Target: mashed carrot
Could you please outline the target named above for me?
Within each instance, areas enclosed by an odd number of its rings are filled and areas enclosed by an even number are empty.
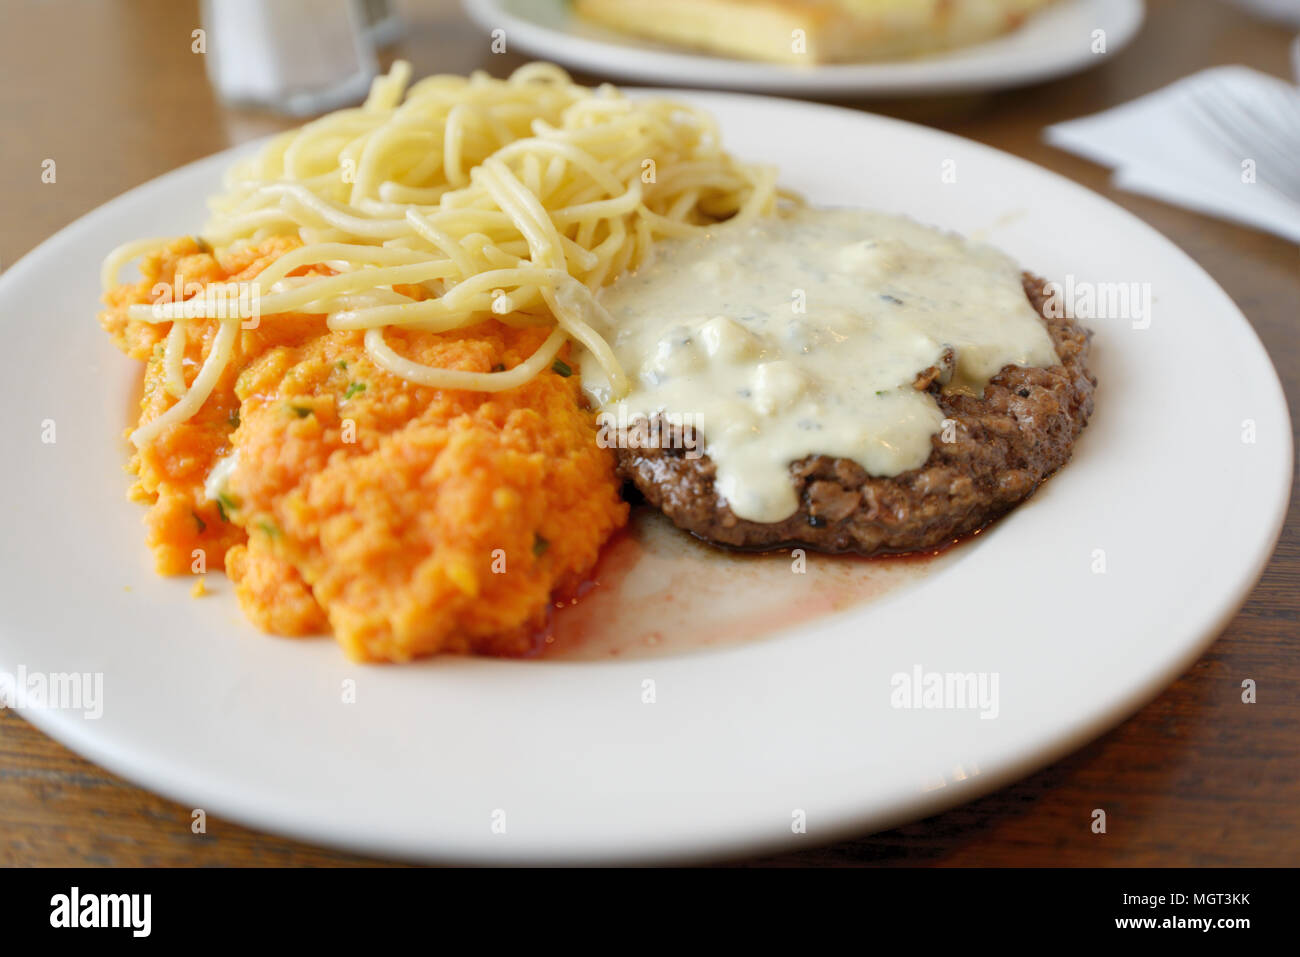
[[[444,651],[520,655],[533,649],[555,592],[578,584],[592,568],[601,544],[627,520],[610,451],[597,446],[592,414],[582,406],[577,378],[549,370],[520,388],[493,394],[419,387],[377,368],[365,353],[360,332],[329,332],[320,316],[267,317],[257,329],[242,331],[235,358],[203,408],[189,421],[170,427],[133,456],[133,498],[149,503],[148,538],[161,574],[200,573],[224,563],[247,617],[266,631],[294,636],[331,629],[349,656],[357,660],[400,661]],[[142,263],[143,282],[111,291],[101,322],[127,354],[146,362],[140,424],[150,421],[176,401],[165,390],[160,349],[169,325],[126,320],[126,305],[151,301],[151,288],[179,271],[187,282],[246,281],[298,243],[277,238],[238,252],[208,252],[193,240],[181,240]],[[442,367],[484,372],[521,363],[544,339],[545,331],[488,321],[458,333],[388,332],[389,344],[410,359]],[[191,382],[217,330],[215,321],[190,321],[184,370]],[[208,500],[203,485],[217,462],[238,453],[221,500]]]

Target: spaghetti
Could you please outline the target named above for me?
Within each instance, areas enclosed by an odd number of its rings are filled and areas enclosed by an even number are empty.
[[[743,223],[773,210],[777,197],[775,169],[739,162],[723,151],[713,118],[689,105],[664,99],[629,99],[610,85],[588,90],[552,64],[530,63],[503,81],[484,74],[432,76],[408,88],[410,65],[400,62],[376,81],[364,106],[336,112],[275,138],[260,153],[230,170],[202,236],[212,247],[236,247],[279,235],[296,235],[305,244],[273,262],[255,279],[256,302],[225,303],[157,302],[130,306],[131,320],[174,323],[163,355],[175,404],[131,434],[137,447],[199,410],[234,352],[240,321],[293,312],[323,313],[331,330],[365,330],[365,350],[380,367],[413,382],[438,388],[495,391],[517,387],[548,367],[566,340],[576,340],[596,357],[616,392],[626,391],[627,380],[599,329],[613,325],[593,295],[602,285],[647,260],[658,237],[691,235],[721,223]],[[513,325],[555,325],[534,356],[505,372],[475,373],[423,365],[402,357],[384,341],[385,327],[448,332],[493,317]],[[218,319],[222,326],[193,382],[185,384],[182,371],[183,322]],[[147,239],[115,249],[104,264],[104,286],[113,286],[123,265],[167,242]],[[310,266],[327,267],[306,278],[289,274]]]

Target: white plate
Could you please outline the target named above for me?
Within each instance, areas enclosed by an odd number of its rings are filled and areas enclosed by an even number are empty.
[[[1228,620],[1262,571],[1282,521],[1291,475],[1290,423],[1276,374],[1252,329],[1225,293],[1186,255],[1137,219],[1081,187],[1019,159],[930,129],[835,108],[727,94],[690,94],[718,115],[732,151],[783,166],[785,183],[821,203],[878,207],[987,237],[1046,277],[1151,283],[1155,302],[1150,327],[1094,319],[1098,409],[1070,464],[1026,503],[925,579],[876,603],[733,649],[651,660],[596,663],[439,659],[400,668],[349,664],[332,642],[265,638],[243,619],[228,589],[196,602],[186,581],[155,579],[142,539],[142,508],[125,501],[123,429],[137,372],[95,325],[99,257],[124,238],[192,232],[231,155],[212,156],[130,192],[63,230],[0,277],[0,308],[11,357],[2,416],[11,456],[0,476],[5,525],[0,563],[0,670],[103,673],[104,711],[97,721],[68,710],[30,710],[35,725],[101,765],[185,805],[322,844],[399,857],[467,860],[660,859],[790,846],[895,824],[977,796],[1082,745],[1139,707],[1192,664]],[[997,672],[1000,715],[987,721],[972,712],[891,708],[891,677],[917,667],[936,672]],[[791,834],[794,810],[807,813],[807,836]],[[342,683],[355,679],[357,703],[341,704]],[[657,704],[641,703],[645,679],[655,681]],[[55,421],[56,443],[41,443],[44,420]],[[506,811],[506,834],[492,832],[494,811]],[[1254,443],[1243,442],[1243,420],[1253,421]]]
[[[574,15],[567,0],[461,0],[466,11],[485,31],[504,30],[507,49],[517,49],[595,74],[659,85],[710,87],[811,96],[908,96],[997,89],[1039,82],[1091,68],[1125,47],[1140,28],[1146,10],[1142,0],[1064,0],[1030,19],[1022,29],[983,44],[915,59],[889,62],[798,67],[711,56],[640,39],[590,23]],[[1094,32],[1105,31],[1105,53],[1094,52]]]

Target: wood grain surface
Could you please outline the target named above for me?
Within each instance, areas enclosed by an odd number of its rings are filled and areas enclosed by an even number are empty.
[[[744,863],[771,865],[885,864],[992,865],[1300,865],[1300,528],[1294,493],[1286,529],[1261,583],[1209,652],[1188,673],[1121,726],[1065,760],[973,804],[885,833]],[[5,0],[0,9],[0,267],[8,265],[59,228],[121,192],[184,163],[289,124],[281,118],[223,107],[209,88],[202,56],[190,52],[191,31],[199,25],[197,3],[166,0],[96,3],[73,0]],[[1058,171],[1124,206],[1181,246],[1223,286],[1252,321],[1283,378],[1295,422],[1300,391],[1300,257],[1295,246],[1277,238],[1111,189],[1106,171],[1042,144],[1043,125],[1118,104],[1203,67],[1236,62],[1288,76],[1288,31],[1244,16],[1218,0],[1151,0],[1148,21],[1132,46],[1092,72],[1017,91],[933,100],[849,104],[924,123],[996,146]],[[190,834],[190,810],[147,793],[97,768],[41,734],[12,712],[0,711],[0,865],[340,865],[373,863],[209,819],[206,835]],[[407,36],[390,52],[412,60],[416,75],[481,68],[503,75],[524,60],[512,53],[497,56],[451,0],[409,3]],[[1108,834],[1092,834],[1089,813],[1098,806],[1108,811]],[[41,161],[57,157],[58,184],[40,183]],[[1245,677],[1258,682],[1258,704],[1242,704],[1240,686]]]

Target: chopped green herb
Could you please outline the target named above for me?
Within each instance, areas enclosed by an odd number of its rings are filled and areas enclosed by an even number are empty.
[[[549,547],[549,541],[536,533],[533,545],[533,552],[536,557],[539,557],[545,553]]]
[[[341,370],[346,370],[348,365],[346,360],[340,360],[336,363],[336,367]]]
[[[236,409],[232,409],[227,418],[228,423],[232,429],[236,429],[240,426],[241,420],[240,410],[237,407]]]
[[[229,514],[238,510],[239,506],[238,500],[226,493],[221,491],[216,497],[216,502],[219,513],[223,521],[230,521]]]
[[[300,419],[312,414],[314,410],[308,407],[306,407],[290,404],[290,408]]]
[[[504,372],[506,369],[506,365],[500,363],[493,365],[493,366],[491,371],[495,373]]]
[[[193,238],[200,251],[204,253],[212,253],[212,246],[200,236],[195,236]]]
[[[196,522],[197,524],[199,533],[201,534],[206,531],[207,525],[199,515],[195,511],[191,510],[191,514]]]
[[[258,527],[263,531],[271,538],[278,538],[281,533],[278,527],[272,522],[268,520],[263,520],[258,522]]]
[[[366,390],[366,382],[353,382],[348,387],[344,395],[344,401],[351,399],[356,394]]]
[[[887,394],[888,390],[876,390],[875,395],[879,396]]]
[[[572,375],[572,370],[570,366],[562,360],[556,358],[551,369],[561,376],[566,378]]]

